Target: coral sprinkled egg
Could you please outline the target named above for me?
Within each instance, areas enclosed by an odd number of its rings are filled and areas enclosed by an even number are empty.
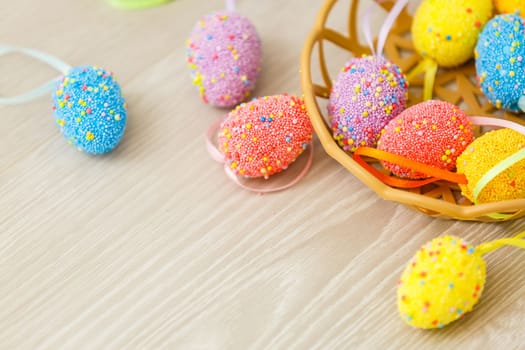
[[[496,8],[499,13],[513,13],[519,10],[522,15],[525,15],[525,1],[521,0],[494,0],[494,4]]]
[[[207,15],[195,25],[187,42],[187,60],[194,83],[199,89],[202,99],[206,102],[219,107],[232,107],[246,99],[254,88],[261,66],[262,52],[260,39],[254,26],[248,19],[235,12],[228,12],[224,11]]]
[[[525,99],[525,77],[523,73],[525,69],[525,26],[521,17],[511,14],[497,16],[487,23],[480,35],[475,51],[477,76],[482,90],[492,104],[498,108],[502,108],[516,112],[520,111],[520,99]]]
[[[375,146],[385,125],[406,107],[408,84],[406,78],[397,65],[391,63],[381,56],[366,56],[361,58],[354,58],[348,61],[338,76],[331,91],[328,109],[333,131],[333,137],[343,149],[353,151],[360,146]]]
[[[112,73],[101,68],[89,66],[79,66],[72,69],[57,81],[53,95],[53,107],[55,119],[67,141],[80,150],[92,154],[100,154],[108,152],[116,147],[124,134],[127,117],[126,104],[121,92],[119,84],[115,81]]]
[[[423,246],[405,268],[398,283],[397,298],[400,315],[408,324],[420,328],[440,328],[460,318],[466,313],[472,310],[478,301],[484,288],[486,277],[486,265],[481,253],[473,246],[456,237],[450,236],[444,236],[435,239]]]
[[[220,126],[217,139],[219,151],[223,154],[227,165],[236,174],[252,178],[262,177],[266,178],[287,168],[304,150],[310,144],[313,134],[313,127],[307,114],[303,100],[295,96],[281,95],[276,95],[259,98],[240,105],[230,112]]]
[[[474,136],[470,121],[465,113],[455,105],[443,101],[429,100],[410,107],[389,122],[385,128],[378,144],[378,149],[389,152],[429,165],[446,170],[453,170],[456,165],[456,159],[471,142]],[[429,174],[423,174],[397,164],[383,162],[383,166],[397,176],[413,179],[427,178]]]
[[[521,160],[502,171],[495,177],[482,189],[477,198],[474,198],[474,189],[482,177],[492,168],[501,161],[521,150],[525,147],[525,135],[511,129],[504,128],[487,132],[472,142],[461,155],[457,158],[457,172],[465,175],[468,181],[466,185],[460,184],[461,193],[473,202],[481,203],[525,198],[525,160]]]
[[[465,62],[473,56],[473,50],[482,27],[492,17],[492,0],[424,0],[416,11],[412,25],[413,42],[417,50],[422,56],[430,58],[443,67],[451,67],[459,65]]]

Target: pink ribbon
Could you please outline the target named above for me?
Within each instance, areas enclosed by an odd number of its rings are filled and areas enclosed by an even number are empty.
[[[483,126],[481,125],[490,126],[495,126],[512,129],[524,135],[525,135],[525,126],[511,121],[497,118],[476,116],[472,116],[468,118],[470,119],[474,125]]]
[[[369,5],[365,12],[363,19],[363,31],[367,42],[374,56],[377,55],[381,56],[383,53],[384,46],[389,33],[391,29],[397,18],[403,9],[408,3],[409,0],[398,0],[395,4],[387,16],[382,26],[378,35],[377,46],[377,53],[375,49],[374,49],[372,36],[371,31],[371,24],[370,17],[374,4]],[[375,2],[380,3],[384,2],[387,0],[378,0]]]
[[[230,12],[235,12],[236,10],[236,1],[234,0],[226,0],[226,10]]]

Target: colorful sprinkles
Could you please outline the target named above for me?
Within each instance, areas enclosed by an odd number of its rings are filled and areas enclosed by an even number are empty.
[[[443,67],[452,67],[462,64],[472,57],[479,33],[483,26],[492,16],[492,0],[444,0],[440,1],[424,0],[419,6],[414,16],[411,30],[415,47],[422,56],[430,58]]]
[[[457,159],[457,172],[465,175],[468,181],[467,185],[459,185],[463,195],[474,203],[473,191],[480,178],[499,162],[525,147],[525,135],[514,130],[506,128],[487,132],[472,142],[462,154]],[[515,199],[525,198],[525,159],[508,168],[497,176],[490,182],[487,185],[479,195],[476,201],[478,203],[482,203]]]
[[[409,325],[423,329],[440,328],[462,317],[476,305],[483,291],[486,278],[486,265],[481,253],[473,246],[459,238],[446,235],[435,239],[423,246],[405,268],[398,283],[397,298],[400,315]]]
[[[307,114],[303,100],[297,97],[284,94],[262,97],[240,105],[230,112],[220,126],[217,139],[219,151],[224,155],[225,162],[234,173],[246,177],[254,178],[261,177],[266,178],[287,168],[308,146],[311,142],[313,134],[313,127]]]
[[[475,51],[477,76],[482,91],[494,106],[516,112],[521,111],[518,103],[521,97],[525,95],[525,77],[523,73],[525,69],[525,26],[521,17],[513,14],[498,15],[487,23],[480,35]]]
[[[406,78],[397,65],[391,63],[381,56],[364,56],[360,58],[354,58],[348,61],[335,82],[330,95],[328,110],[334,138],[342,148],[353,152],[358,146],[367,146],[372,147],[376,146],[382,130],[389,121],[405,109],[407,98],[408,84]]]
[[[187,42],[187,61],[194,83],[198,88],[203,101],[219,107],[232,107],[247,99],[254,87],[261,68],[262,52],[260,39],[254,26],[248,19],[235,12],[228,12],[224,11],[207,15],[195,25]]]
[[[114,78],[112,73],[101,68],[89,66],[74,67],[65,75],[58,80],[53,95],[53,107],[55,120],[68,142],[80,150],[92,154],[102,154],[110,151],[118,145],[124,133],[127,119],[127,106],[122,96],[120,87]]]
[[[474,137],[471,123],[466,114],[458,107],[447,102],[434,100],[430,100],[410,107],[389,122],[385,128],[378,144],[378,149],[389,152],[429,165],[446,170],[454,170],[456,166],[456,159],[472,141]],[[412,179],[419,179],[428,177],[428,175],[416,172],[402,165],[383,162],[383,166],[397,176]]]

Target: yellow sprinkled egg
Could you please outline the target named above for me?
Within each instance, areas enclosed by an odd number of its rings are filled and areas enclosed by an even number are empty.
[[[433,60],[441,67],[452,67],[462,64],[472,57],[478,36],[484,24],[491,18],[493,9],[491,0],[424,0],[416,11],[412,25],[412,33],[414,45],[420,54]]]
[[[503,160],[519,151],[525,147],[525,135],[511,129],[505,128],[504,129],[494,130],[484,134],[471,143],[461,155],[457,158],[457,172],[465,175],[468,181],[466,185],[459,185],[464,196],[476,203],[482,203],[523,198],[525,198],[525,160],[518,161],[498,174],[484,187],[475,199],[475,188],[477,184],[488,171]]]
[[[521,15],[525,15],[525,0],[494,0],[494,4],[496,8],[499,13],[513,13],[517,10],[519,10]]]
[[[406,267],[398,283],[397,298],[400,315],[408,324],[418,328],[440,328],[456,320],[472,309],[479,299],[484,287],[486,276],[486,267],[480,251],[473,246],[456,237],[446,235],[435,239],[428,243],[420,249]]]

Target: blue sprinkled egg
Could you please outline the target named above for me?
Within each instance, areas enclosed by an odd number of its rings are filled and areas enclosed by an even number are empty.
[[[495,17],[486,24],[480,35],[475,50],[476,64],[476,71],[481,89],[488,99],[494,106],[515,112],[520,111],[520,99],[522,100],[521,105],[525,107],[525,77],[523,73],[525,69],[525,39],[523,18],[514,14],[503,14]]]
[[[53,107],[55,119],[67,141],[78,149],[90,154],[102,154],[113,150],[119,143],[124,133],[127,119],[126,104],[119,85],[115,80],[112,73],[99,67],[85,66],[81,66],[70,69],[65,75],[58,79],[53,94]]]

